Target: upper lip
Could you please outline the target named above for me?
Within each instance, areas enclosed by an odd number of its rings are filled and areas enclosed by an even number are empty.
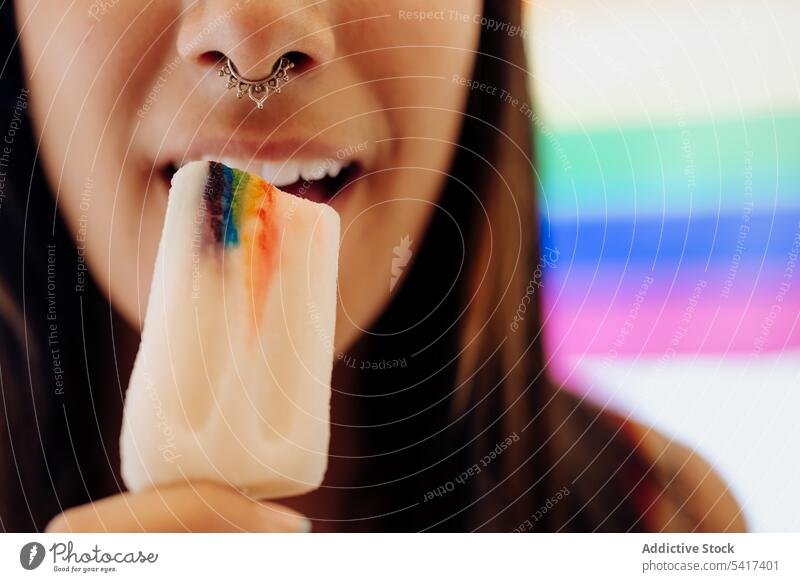
[[[318,141],[286,140],[250,140],[234,138],[230,139],[208,139],[194,140],[189,147],[185,149],[183,157],[187,159],[197,159],[201,156],[210,153],[224,156],[271,161],[299,158],[304,159],[337,158],[338,152],[347,149],[347,145],[338,146]],[[176,159],[181,162],[181,157]]]

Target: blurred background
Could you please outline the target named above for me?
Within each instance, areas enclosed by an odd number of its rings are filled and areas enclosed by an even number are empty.
[[[531,120],[536,137],[543,249],[549,257],[543,287],[549,359],[558,380],[594,400],[644,421],[699,451],[732,486],[754,531],[800,531],[800,251],[800,3],[796,0],[745,1],[697,0],[536,0],[527,3],[527,38],[532,59],[531,81],[535,100]]]

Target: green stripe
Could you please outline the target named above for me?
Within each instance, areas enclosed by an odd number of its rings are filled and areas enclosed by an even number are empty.
[[[729,210],[739,208],[746,199],[765,209],[780,206],[800,206],[800,113],[769,117],[727,118],[710,122],[677,123],[650,127],[624,126],[617,128],[593,128],[584,133],[574,130],[549,132],[546,126],[535,131],[544,206],[553,214],[604,213],[623,214],[637,212],[649,213]]]

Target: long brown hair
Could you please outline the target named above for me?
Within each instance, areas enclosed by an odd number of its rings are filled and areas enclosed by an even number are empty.
[[[580,401],[551,383],[545,371],[537,294],[521,319],[517,314],[539,261],[531,124],[519,109],[484,91],[471,91],[449,184],[408,277],[379,321],[347,356],[366,362],[404,362],[389,370],[363,372],[351,391],[335,390],[332,413],[335,426],[359,426],[358,446],[334,433],[330,458],[349,476],[325,484],[350,492],[349,509],[354,518],[337,522],[337,530],[625,530],[644,529],[641,507],[648,469],[635,453],[621,421]],[[75,284],[78,255],[41,173],[30,127],[25,119],[13,145],[14,169],[6,183],[0,214],[0,426],[0,530],[40,530],[57,511],[120,491],[117,448],[124,388],[130,369],[131,330],[121,323],[90,278],[80,291]],[[485,19],[509,26],[484,26],[473,77],[477,82],[504,89],[521,103],[530,103],[523,39],[520,1],[486,0]],[[17,49],[12,2],[5,2],[1,19],[4,47],[2,125],[7,128],[24,85]],[[349,370],[340,362],[334,384]]]

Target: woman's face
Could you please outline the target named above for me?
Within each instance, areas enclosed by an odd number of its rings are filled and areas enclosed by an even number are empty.
[[[16,0],[17,16],[24,61],[31,91],[31,111],[38,134],[44,167],[60,208],[91,271],[118,310],[137,327],[142,320],[166,206],[169,179],[175,168],[188,161],[211,158],[260,173],[280,186],[330,159],[344,167],[338,180],[323,179],[303,189],[306,195],[332,204],[342,218],[337,349],[344,350],[380,313],[391,298],[393,249],[407,236],[412,254],[422,237],[453,157],[468,90],[458,80],[470,77],[480,30],[473,17],[482,10],[480,0],[237,0],[156,1],[110,0]],[[247,98],[238,101],[217,74],[220,55],[228,56],[249,79],[267,76],[276,60],[287,52],[297,64],[290,82],[259,111]],[[298,191],[302,178],[285,189]]]

